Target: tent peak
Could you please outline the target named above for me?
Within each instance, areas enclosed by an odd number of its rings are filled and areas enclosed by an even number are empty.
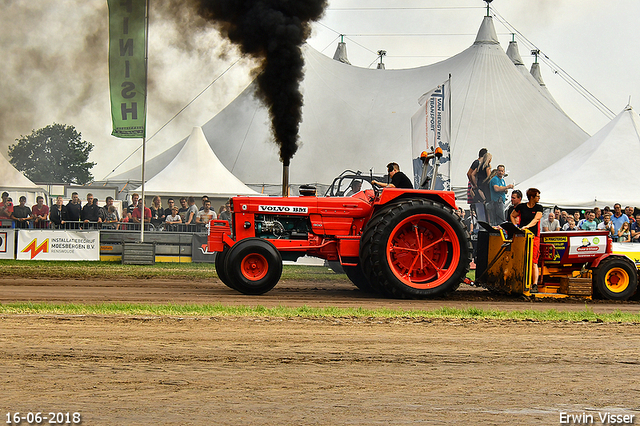
[[[476,37],[474,44],[499,44],[497,34],[494,26],[493,21],[491,16],[485,16]]]
[[[341,39],[341,41],[339,42],[333,57],[334,60],[344,63],[348,65],[352,65],[348,59],[347,54],[347,47],[345,42]],[[342,34],[341,37],[343,37]]]
[[[516,42],[515,40],[510,42],[506,52],[507,55],[512,61],[516,66],[522,66],[525,64],[524,63],[521,56],[519,52],[517,41]]]
[[[534,62],[531,67],[530,73],[540,85],[541,86],[546,86],[542,78],[540,67],[540,65],[538,62]]]

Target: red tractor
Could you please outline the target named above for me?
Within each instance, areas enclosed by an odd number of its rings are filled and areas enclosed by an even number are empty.
[[[403,298],[420,298],[443,295],[456,290],[468,273],[472,251],[469,235],[456,212],[454,192],[386,188],[382,190],[376,188],[358,192],[350,197],[315,197],[315,190],[299,197],[255,197],[239,196],[232,199],[233,230],[226,221],[211,221],[209,229],[209,250],[217,252],[215,266],[219,277],[228,286],[244,294],[262,294],[272,289],[280,279],[283,260],[293,260],[306,255],[333,261],[339,261],[350,280],[359,288],[366,291],[376,291],[390,297]]]

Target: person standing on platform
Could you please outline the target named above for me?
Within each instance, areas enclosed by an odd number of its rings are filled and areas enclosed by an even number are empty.
[[[518,226],[518,218],[521,229],[529,229],[534,235],[532,259],[533,259],[533,264],[532,285],[531,292],[537,292],[537,286],[539,274],[538,264],[540,249],[540,220],[543,215],[543,207],[538,203],[540,199],[540,191],[535,188],[529,188],[526,193],[528,199],[528,203],[521,203],[515,207],[510,217],[511,221],[514,225]]]
[[[502,224],[505,220],[504,214],[505,210],[506,194],[509,190],[513,188],[512,184],[506,184],[504,179],[505,171],[505,165],[497,165],[496,174],[490,181],[491,206],[490,213],[491,211],[490,223],[493,227]]]

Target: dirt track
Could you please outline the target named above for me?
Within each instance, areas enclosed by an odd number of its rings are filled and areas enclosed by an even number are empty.
[[[640,301],[616,302],[598,300],[588,301],[579,298],[555,300],[532,300],[524,297],[496,295],[485,290],[463,285],[458,291],[446,297],[432,300],[398,300],[386,299],[357,290],[348,280],[332,282],[292,282],[282,279],[272,291],[260,296],[247,296],[230,289],[215,278],[209,281],[153,280],[142,279],[138,281],[117,280],[109,281],[47,280],[0,278],[0,302],[23,301],[33,301],[91,303],[110,302],[173,303],[189,303],[261,306],[307,306],[318,307],[325,306],[373,308],[434,309],[444,306],[464,308],[473,307],[485,309],[518,310],[532,309],[539,310],[584,310],[586,306],[595,312],[610,312],[619,309],[629,312],[640,312]]]
[[[558,425],[560,413],[592,413],[598,425],[598,411],[640,416],[640,387],[637,382],[640,329],[636,324],[546,323],[502,321],[394,321],[342,318],[327,320],[244,318],[150,318],[75,316],[0,316],[1,398],[5,412],[81,412],[84,425],[147,424],[293,425],[304,424],[469,424],[480,425],[505,424]],[[237,294],[218,283],[124,281],[85,283],[70,281],[40,282],[0,279],[0,301],[118,301],[282,305],[392,307],[474,306],[507,309],[584,309],[584,302],[533,302],[510,298],[495,298],[482,291],[467,289],[448,301],[391,301],[369,297],[344,284],[281,283],[265,297],[249,298]],[[638,304],[589,303],[594,310],[638,311]]]

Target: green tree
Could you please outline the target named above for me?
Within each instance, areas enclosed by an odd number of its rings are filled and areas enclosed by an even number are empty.
[[[88,161],[89,155],[93,148],[93,144],[82,140],[81,134],[72,126],[55,123],[34,131],[29,136],[22,136],[16,140],[16,144],[11,145],[8,152],[11,164],[26,175],[30,180],[40,182],[50,182],[72,184],[84,184],[90,182],[93,178],[90,170],[96,163]]]

